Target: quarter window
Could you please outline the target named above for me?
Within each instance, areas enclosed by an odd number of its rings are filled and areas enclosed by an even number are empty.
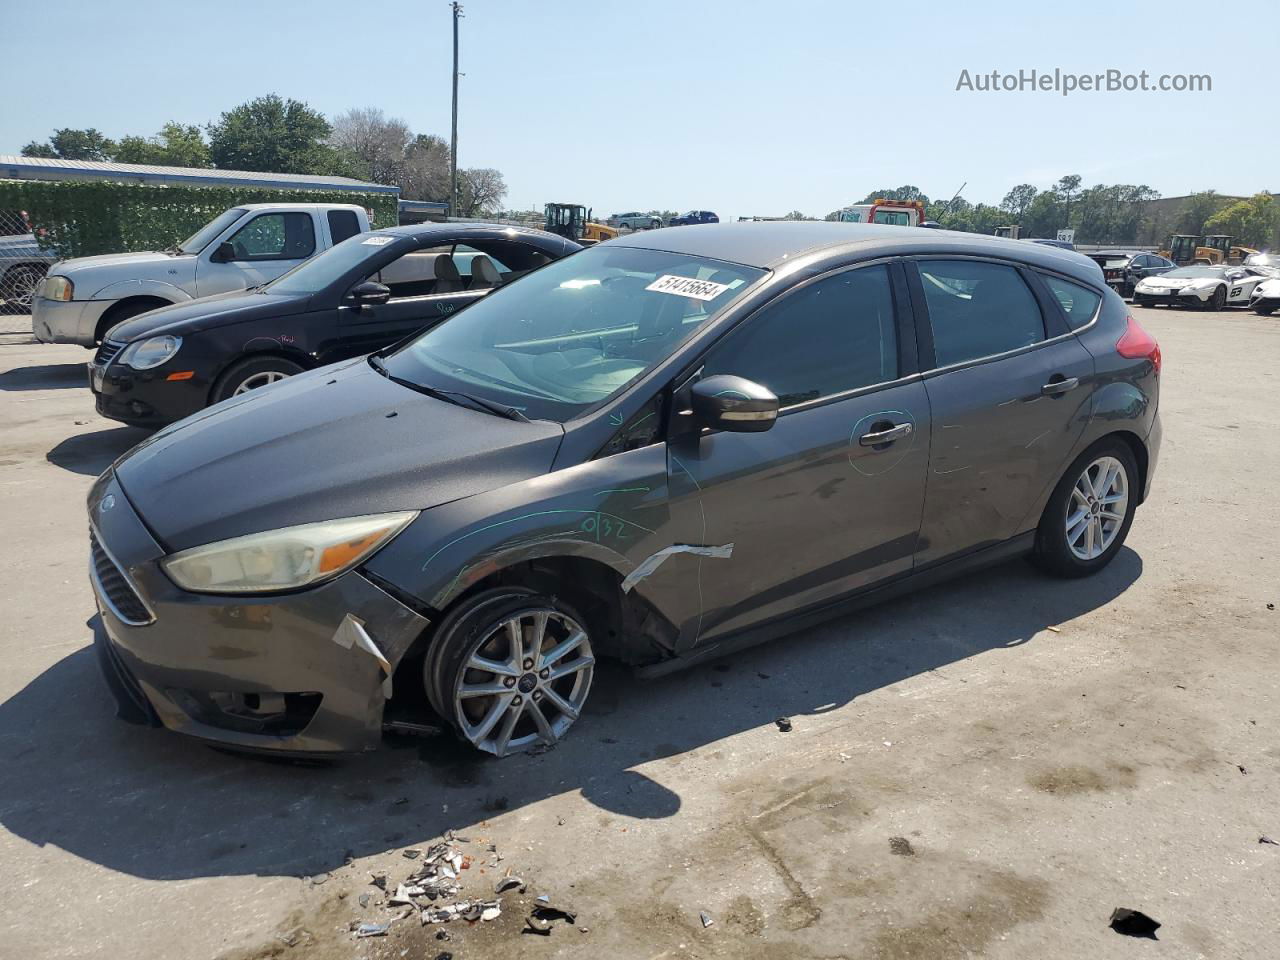
[[[704,366],[704,375],[732,374],[758,382],[777,395],[784,407],[898,378],[897,342],[892,294],[887,266],[877,265],[829,276],[814,282],[767,307],[713,349]]]
[[[1003,265],[974,261],[929,260],[918,263],[933,334],[936,364],[941,367],[1015,350],[1045,340],[1044,322],[1036,300],[1016,269]]]
[[[1041,275],[1067,316],[1069,326],[1074,330],[1079,330],[1091,321],[1101,302],[1101,297],[1096,293],[1080,285],[1051,276]]]
[[[298,212],[264,214],[255,218],[234,234],[230,240],[234,250],[236,260],[243,261],[287,259],[304,259],[311,256],[315,250],[314,226],[310,214]]]
[[[329,210],[327,216],[332,241],[334,245],[361,232],[359,222],[355,212],[348,210]]]

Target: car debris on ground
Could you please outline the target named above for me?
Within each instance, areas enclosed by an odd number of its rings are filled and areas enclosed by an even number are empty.
[[[776,725],[781,732],[791,732],[792,728],[792,721],[787,717],[780,717],[774,721]]]
[[[1132,937],[1157,940],[1155,932],[1163,925],[1140,911],[1123,908],[1116,908],[1111,915],[1109,926],[1118,933]]]

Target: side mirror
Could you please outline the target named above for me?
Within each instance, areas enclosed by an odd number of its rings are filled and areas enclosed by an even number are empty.
[[[757,383],[740,377],[728,375],[714,375],[698,381],[690,389],[693,421],[696,427],[733,432],[764,432],[772,427],[778,415],[779,400],[771,391]]]
[[[222,241],[218,246],[210,257],[210,262],[221,263],[230,262],[236,260],[236,253],[233,244],[229,241]]]
[[[370,305],[386,303],[390,298],[391,292],[389,287],[378,282],[366,280],[354,286],[349,293],[349,299],[360,305]]]

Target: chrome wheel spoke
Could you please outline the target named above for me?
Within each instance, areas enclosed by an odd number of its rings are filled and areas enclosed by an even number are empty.
[[[512,698],[507,695],[494,698],[494,702],[479,723],[466,730],[468,738],[478,745],[486,737],[509,706]]]
[[[574,660],[557,668],[552,669],[548,678],[548,682],[553,682],[567,676],[591,666],[595,663],[594,658],[590,656],[584,656]]]
[[[1125,520],[1128,508],[1128,478],[1124,463],[1113,457],[1105,456],[1088,465],[1073,485],[1067,507],[1064,528],[1068,548],[1080,560],[1093,560],[1103,555],[1111,547]]]
[[[476,652],[467,661],[467,667],[498,675],[515,677],[521,675],[518,665],[514,667],[508,662],[496,661],[482,656]]]
[[[495,682],[487,682],[478,684],[464,684],[458,695],[462,700],[481,696],[500,696],[507,693],[508,689],[504,684]]]
[[[532,717],[540,738],[545,742],[554,743],[558,738],[538,704],[534,702],[527,702],[527,711]]]
[[[555,646],[541,658],[539,666],[544,667],[551,666],[563,658],[566,654],[579,647],[586,638],[585,632],[576,629],[571,635]]]
[[[544,689],[545,700],[549,701],[563,714],[567,716],[571,719],[576,719],[579,715],[579,710],[573,705],[558,694],[554,689],[548,687]]]
[[[516,726],[526,707],[525,702],[518,705],[512,705],[508,711],[494,741],[494,753],[500,757],[505,755],[510,744],[511,738]]]

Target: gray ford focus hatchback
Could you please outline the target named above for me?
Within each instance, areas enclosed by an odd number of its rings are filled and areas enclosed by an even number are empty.
[[[949,575],[1023,554],[1057,577],[1092,575],[1115,557],[1150,486],[1159,448],[1159,349],[1089,260],[1062,250],[972,235],[857,223],[743,223],[667,229],[619,238],[535,270],[405,343],[225,401],[153,435],[98,478],[89,498],[93,584],[101,613],[95,647],[122,716],[237,748],[313,755],[373,749],[384,729],[444,723],[479,750],[501,755],[560,740],[584,713],[598,658],[615,658],[646,677],[707,660]]]

